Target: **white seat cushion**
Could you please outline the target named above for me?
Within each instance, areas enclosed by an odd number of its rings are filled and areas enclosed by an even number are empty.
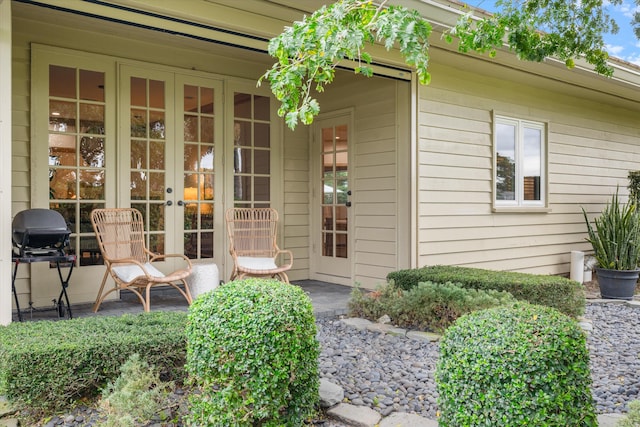
[[[238,264],[244,268],[255,270],[272,270],[278,268],[273,258],[265,257],[237,257]]]
[[[140,276],[145,276],[145,274],[139,266],[135,264],[119,265],[111,269],[120,279],[125,282],[129,282]],[[145,263],[144,267],[151,276],[158,277],[163,277],[166,275],[149,263]]]

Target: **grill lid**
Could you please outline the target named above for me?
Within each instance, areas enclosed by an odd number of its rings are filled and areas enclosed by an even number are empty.
[[[19,212],[14,218],[12,224],[12,240],[13,246],[19,250],[21,256],[28,254],[48,254],[56,252],[62,254],[64,249],[69,243],[69,236],[71,232],[68,228],[63,216],[59,212],[48,209],[29,209]]]

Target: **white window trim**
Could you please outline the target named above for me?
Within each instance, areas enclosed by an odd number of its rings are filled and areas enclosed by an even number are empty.
[[[493,160],[492,164],[493,174],[493,190],[492,199],[494,212],[519,212],[524,213],[551,212],[548,204],[548,123],[546,122],[512,117],[494,112],[493,116],[492,137],[492,142]],[[516,181],[517,185],[515,191],[516,195],[515,200],[497,200],[497,138],[496,125],[501,123],[515,126],[516,132],[516,145],[515,149],[516,165]],[[524,180],[522,175],[523,153],[523,131],[525,127],[540,130],[541,134],[541,151],[540,200],[532,201],[523,200],[524,186]]]

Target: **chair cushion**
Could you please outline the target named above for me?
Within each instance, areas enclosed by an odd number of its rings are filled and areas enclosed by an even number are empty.
[[[266,257],[249,257],[239,256],[237,259],[240,267],[253,270],[273,270],[279,268],[275,263],[274,258]]]
[[[145,274],[139,266],[135,264],[127,264],[113,267],[112,270],[118,277],[121,280],[125,282],[130,282],[136,278],[140,276],[144,276]],[[165,274],[160,271],[148,262],[144,264],[144,267],[148,273],[152,276],[157,277],[165,277]]]

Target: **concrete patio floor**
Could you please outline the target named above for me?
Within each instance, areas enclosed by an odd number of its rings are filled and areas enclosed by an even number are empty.
[[[314,280],[292,281],[292,285],[299,286],[310,296],[316,317],[333,317],[346,314],[348,302],[352,288],[347,286]],[[92,303],[79,303],[75,304],[71,300],[71,309],[73,318],[77,318],[93,316],[116,316],[128,313],[139,313],[143,312],[142,306],[135,295],[130,292],[122,291],[119,300],[104,301],[97,313],[92,312]],[[176,291],[170,288],[152,290],[151,301],[151,311],[187,311],[188,305],[182,296]],[[51,308],[34,309],[22,308],[23,321],[36,320],[53,320],[66,319],[67,316],[60,318],[53,304]],[[17,312],[13,312],[13,321],[18,321]]]

